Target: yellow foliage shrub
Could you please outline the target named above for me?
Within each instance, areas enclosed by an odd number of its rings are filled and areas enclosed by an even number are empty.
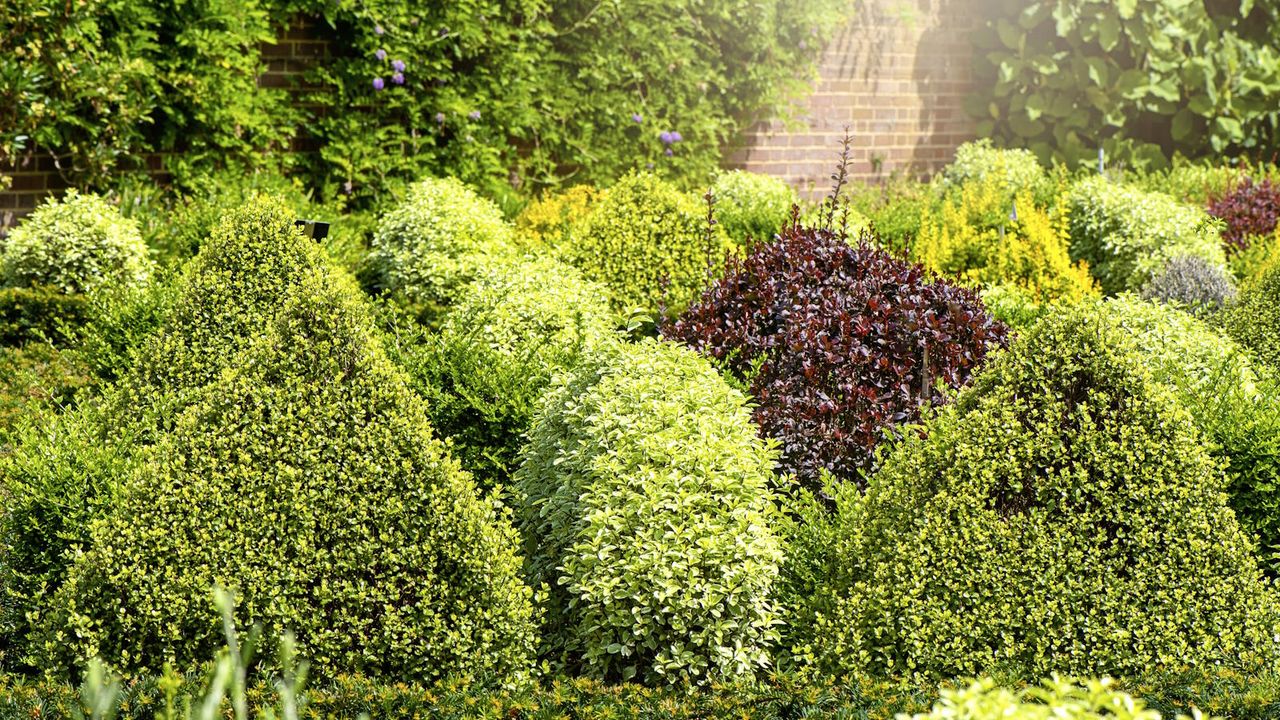
[[[570,229],[587,217],[592,209],[604,196],[607,192],[587,185],[578,185],[561,192],[546,195],[528,205],[516,219],[517,230],[524,241],[535,246],[542,245],[554,247],[562,246],[568,239]]]

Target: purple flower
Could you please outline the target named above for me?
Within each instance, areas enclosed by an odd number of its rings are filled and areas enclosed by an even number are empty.
[[[397,85],[403,85],[405,81],[403,73],[397,72],[392,75],[392,82]]]
[[[443,112],[436,112],[435,119],[437,123],[442,125],[445,121],[446,117]]]
[[[376,35],[381,36],[385,33],[384,28],[379,24],[375,26],[374,31]]]
[[[375,77],[372,82],[373,88],[378,91],[384,90],[385,85],[384,80],[380,77]]]
[[[665,155],[669,157],[673,156],[673,151],[670,147],[665,150]]]
[[[677,143],[682,142],[683,139],[681,135],[678,131],[672,131],[670,134],[672,144],[673,143]]]
[[[649,162],[647,163],[646,164],[646,169],[651,170],[655,169],[655,165],[653,162]]]
[[[379,61],[385,61],[387,57],[387,52],[383,49],[378,49],[375,53],[375,55]]]
[[[473,110],[475,111],[470,112],[468,117],[472,120],[476,120],[477,121],[481,119],[481,112],[477,110]]]
[[[639,113],[634,113],[632,116],[632,120],[638,124],[643,122],[643,116]]]
[[[392,65],[393,69],[397,72],[402,72],[406,69],[405,63],[401,60],[397,59],[392,61]]]
[[[665,145],[669,145],[674,142],[672,134],[668,131],[662,131],[659,136],[659,140]]]

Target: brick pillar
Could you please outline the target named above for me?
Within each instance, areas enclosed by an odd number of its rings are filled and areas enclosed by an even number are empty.
[[[963,110],[963,100],[972,88],[972,48],[969,36],[983,19],[982,0],[864,0],[852,21],[838,32],[821,59],[818,79],[812,94],[802,100],[791,126],[778,119],[762,123],[748,133],[742,146],[730,155],[730,165],[783,178],[809,197],[820,197],[828,190],[846,125],[852,134],[852,174],[857,181],[876,182],[895,170],[926,175],[948,163],[958,145],[974,137],[974,123]]]

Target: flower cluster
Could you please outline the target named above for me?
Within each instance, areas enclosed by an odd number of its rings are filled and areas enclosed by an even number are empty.
[[[665,155],[670,156],[674,155],[672,146],[677,143],[682,142],[683,138],[678,131],[664,131],[658,136],[661,143],[666,146]]]
[[[407,64],[401,59],[392,59],[391,64],[392,73],[390,78],[392,83],[396,85],[405,85],[405,80],[404,72]],[[375,91],[382,91],[386,86],[386,82],[382,76],[375,76],[372,81],[372,85]],[[389,57],[386,49],[378,48],[374,54],[379,63],[385,63]],[[374,31],[376,35],[381,36],[386,32],[381,25],[376,25]],[[442,118],[437,116],[438,122],[442,122]]]

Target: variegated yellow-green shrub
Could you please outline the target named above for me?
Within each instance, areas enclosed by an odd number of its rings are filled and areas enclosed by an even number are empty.
[[[912,716],[899,715],[900,720],[1161,720],[1161,713],[1146,708],[1144,702],[1116,689],[1110,680],[1089,680],[1080,682],[1055,676],[1029,688],[1019,691],[999,686],[990,678],[977,679],[966,687],[942,690],[938,701],[931,712]]]
[[[706,211],[687,195],[652,173],[631,173],[613,186],[574,234],[568,247],[562,249],[561,256],[581,270],[586,279],[600,283],[611,293],[613,310],[623,314],[639,309],[651,313],[665,306],[671,314],[679,313],[708,283],[711,275],[722,264],[730,243],[719,227],[709,232],[706,221]]]
[[[381,218],[371,242],[370,263],[381,289],[396,293],[411,302],[431,307],[449,305],[463,286],[488,262],[514,254],[515,238],[514,230],[497,206],[455,178],[428,178],[410,186],[406,198]]]
[[[699,683],[753,676],[769,666],[780,614],[771,594],[782,552],[771,527],[775,510],[770,485],[777,450],[759,437],[743,395],[726,384],[709,363],[691,350],[666,342],[647,340],[639,344],[612,344],[554,384],[540,407],[514,484],[521,499],[518,521],[525,538],[527,575],[533,585],[549,585],[549,608],[543,635],[543,653],[552,661],[589,676],[661,684]]]
[[[1069,255],[1069,240],[1065,219],[1060,213],[1038,207],[1029,191],[1020,191],[1011,202],[1004,182],[994,175],[964,183],[942,199],[941,206],[922,212],[919,231],[911,247],[912,258],[929,268],[973,284],[989,286],[1010,286],[1038,302],[1077,301],[1098,291],[1085,263],[1072,261]]]
[[[1055,670],[1072,674],[1132,676],[1190,665],[1255,664],[1274,669],[1280,656],[1280,620],[1272,588],[1263,581],[1250,540],[1227,503],[1225,478],[1173,390],[1155,380],[1137,355],[1124,327],[1094,306],[1054,312],[1023,335],[948,406],[894,447],[863,496],[842,494],[837,516],[843,538],[826,593],[816,593],[818,621],[806,655],[825,671],[951,677],[998,671],[1035,677]]]
[[[987,183],[994,182],[1009,197],[1032,191],[1045,182],[1047,177],[1035,154],[1028,150],[1015,148],[1007,149],[994,147],[989,139],[983,139],[964,143],[957,148],[953,161],[942,171],[942,185],[948,188],[960,187],[971,182]]]
[[[715,219],[731,239],[738,245],[744,245],[749,241],[768,242],[787,223],[793,208],[799,201],[797,192],[783,181],[771,176],[739,170],[732,170],[719,173],[710,188],[715,198]]]
[[[451,440],[462,464],[484,484],[507,482],[516,465],[516,458],[540,397],[556,373],[573,369],[581,358],[612,338],[617,323],[609,309],[607,294],[601,286],[585,281],[576,269],[554,259],[529,257],[493,265],[465,290],[441,326],[440,333],[409,357],[405,364],[426,397],[429,415],[436,430]]]

